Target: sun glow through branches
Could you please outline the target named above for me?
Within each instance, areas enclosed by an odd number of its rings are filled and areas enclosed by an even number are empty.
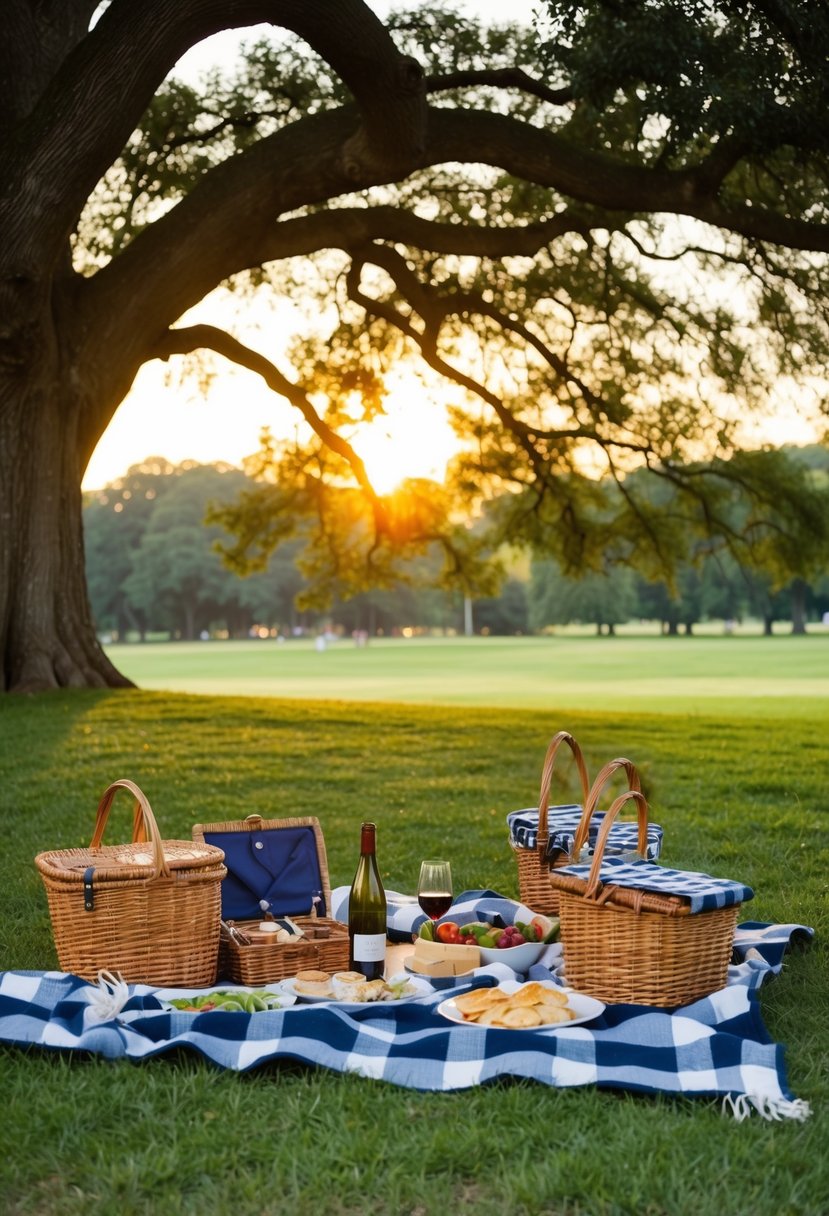
[[[443,482],[447,463],[458,450],[458,441],[442,408],[434,404],[418,386],[394,389],[385,404],[385,413],[371,422],[357,426],[351,439],[352,445],[365,464],[368,476],[375,491],[381,495],[389,494],[406,479],[421,478]]]

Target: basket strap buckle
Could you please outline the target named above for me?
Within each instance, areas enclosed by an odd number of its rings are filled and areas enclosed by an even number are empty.
[[[90,866],[85,869],[83,879],[84,907],[85,912],[94,910],[94,895],[93,884],[94,866]]]

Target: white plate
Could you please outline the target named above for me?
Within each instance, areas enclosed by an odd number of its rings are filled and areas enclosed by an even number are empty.
[[[595,998],[565,989],[551,982],[541,981],[543,986],[566,992],[569,1007],[577,1016],[568,1022],[517,1029],[545,1032],[556,1032],[568,1029],[593,1020],[605,1010],[605,1004]],[[474,1026],[478,1023],[467,1020],[455,1005],[455,998],[450,998],[438,1005],[437,1012],[451,1021],[468,1026]],[[497,986],[510,995],[524,985],[516,981],[506,981]],[[487,1030],[503,1030],[516,1028],[500,1027],[487,1025],[479,1028]]]
[[[156,989],[153,994],[162,1004],[172,1009],[177,1008],[170,1003],[176,999],[184,999],[207,995],[212,992],[238,992],[243,994],[253,992],[265,992],[272,996],[280,998],[280,1008],[286,1008],[296,1003],[296,996],[285,991],[279,983],[264,984],[256,987],[239,985],[232,983],[218,983],[206,988],[192,989]]]
[[[398,1004],[402,1001],[410,1000],[432,994],[434,990],[431,984],[421,977],[416,977],[398,975],[390,977],[389,983],[404,979],[416,990],[396,1000],[361,1002],[339,1000],[331,996],[320,996],[296,991],[294,987],[294,978],[290,978],[280,981],[279,988],[284,992],[300,1002],[333,1004],[339,1007],[362,1007],[368,1005]]]

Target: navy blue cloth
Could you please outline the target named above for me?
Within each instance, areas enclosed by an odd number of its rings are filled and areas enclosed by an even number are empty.
[[[264,910],[277,916],[308,915],[315,896],[320,898],[316,909],[321,917],[329,915],[324,905],[324,893],[314,830],[309,824],[270,830],[265,829],[246,831],[205,833],[205,842],[223,849],[228,873],[221,885],[222,899],[222,916],[225,920],[260,918]]]
[[[0,972],[0,1042],[26,1047],[92,1052],[108,1058],[146,1059],[184,1047],[203,1055],[220,1067],[244,1071],[277,1059],[289,1059],[420,1090],[460,1090],[504,1076],[529,1078],[556,1087],[594,1085],[606,1088],[720,1097],[737,1120],[756,1112],[769,1119],[806,1119],[810,1106],[787,1091],[782,1049],[771,1040],[759,1013],[758,988],[765,978],[780,971],[783,954],[792,939],[809,940],[813,930],[797,925],[745,925],[735,934],[735,962],[725,988],[675,1012],[630,1005],[610,1005],[588,1025],[530,1030],[501,1030],[449,1022],[437,1011],[447,989],[409,1001],[352,1006],[308,1005],[252,1014],[223,1012],[197,1013],[165,1009],[148,986],[129,986],[119,1007],[99,1017],[92,1000],[100,990],[77,977],[57,972]],[[497,983],[497,976],[480,973],[455,980],[451,992]],[[531,978],[555,980],[554,971],[537,965],[531,969]]]

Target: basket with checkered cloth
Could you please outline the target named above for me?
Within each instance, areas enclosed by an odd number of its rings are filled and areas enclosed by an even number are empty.
[[[685,1006],[725,986],[740,904],[754,895],[751,889],[740,883],[703,874],[669,869],[644,860],[631,863],[620,857],[605,857],[605,847],[617,815],[631,800],[636,803],[640,851],[646,842],[649,805],[640,790],[630,790],[617,797],[604,817],[590,865],[567,865],[551,872],[551,881],[558,892],[565,979],[569,986],[607,1002],[641,1004],[665,1008]]]
[[[595,808],[605,780],[591,788],[583,752],[575,739],[568,731],[560,731],[550,740],[544,762],[537,809],[533,808],[512,812],[507,815],[510,844],[517,859],[521,902],[538,912],[555,916],[559,909],[559,892],[550,881],[551,871],[581,858],[586,850],[592,853],[604,814]],[[549,806],[555,763],[565,744],[572,754],[582,793],[582,803]],[[620,823],[614,825],[608,845],[609,851],[627,855],[637,847],[636,825]],[[610,762],[609,772],[602,771],[603,778],[621,768],[625,769],[628,788],[641,789],[638,772],[630,760],[615,760]],[[648,824],[645,856],[654,861],[661,854],[662,830],[657,824]]]

